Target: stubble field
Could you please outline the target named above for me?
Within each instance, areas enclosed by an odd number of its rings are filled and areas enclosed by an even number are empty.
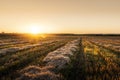
[[[0,80],[120,80],[120,36],[76,36],[56,35],[48,36],[42,35],[38,36],[22,35],[15,35],[17,34],[11,35],[7,35],[3,34],[5,35],[0,35]]]

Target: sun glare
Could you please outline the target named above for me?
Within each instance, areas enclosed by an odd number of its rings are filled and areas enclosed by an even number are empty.
[[[41,33],[39,31],[39,27],[37,26],[32,26],[31,29],[30,33],[35,34]]]

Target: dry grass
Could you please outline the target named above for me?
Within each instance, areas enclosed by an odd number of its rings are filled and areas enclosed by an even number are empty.
[[[70,56],[74,55],[77,51],[78,53],[79,47],[79,40],[74,40],[76,41],[73,41],[67,44],[63,47],[54,51],[49,53],[44,59],[43,62],[45,62],[47,66],[50,65],[50,66],[54,66],[58,69],[60,70],[61,69],[65,68],[65,66],[69,64],[70,60]]]
[[[41,68],[37,66],[30,66],[26,68],[20,71],[20,72],[22,75],[18,78],[15,80],[59,80],[60,78],[60,76],[55,74],[56,73],[51,72],[53,71],[53,67],[52,66],[48,66],[43,68]]]
[[[65,45],[65,46],[58,49],[52,52],[48,53],[48,54],[44,59],[43,61],[45,64],[46,65],[41,68],[36,66],[30,66],[20,71],[20,77],[16,79],[21,80],[30,80],[28,79],[33,80],[61,80],[62,78],[62,77],[59,73],[60,70],[65,68],[67,64],[68,65],[70,62],[70,56],[74,55],[76,51],[77,52],[79,49],[78,50],[79,44],[79,40],[74,40],[76,41],[73,41]]]

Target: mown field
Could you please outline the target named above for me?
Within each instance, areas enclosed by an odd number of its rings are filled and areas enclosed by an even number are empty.
[[[120,80],[120,36],[72,36],[64,35],[38,35],[40,36],[32,35],[7,35],[3,34],[5,35],[0,35],[0,80]]]

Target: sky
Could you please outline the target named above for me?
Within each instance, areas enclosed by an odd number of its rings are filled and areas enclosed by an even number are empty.
[[[0,0],[0,32],[4,31],[5,32],[10,32],[25,33],[29,33],[33,30],[30,29],[36,28],[40,33],[74,33],[78,34],[93,33],[120,33],[120,0]]]

